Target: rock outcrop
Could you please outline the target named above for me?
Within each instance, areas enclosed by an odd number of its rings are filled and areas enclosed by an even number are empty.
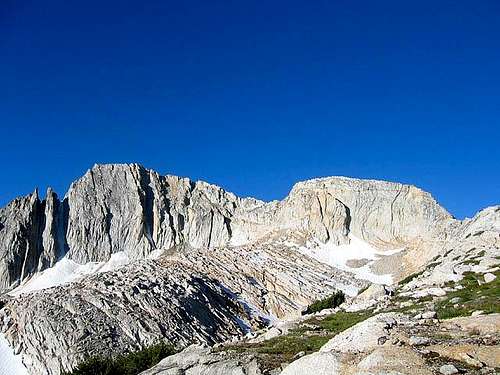
[[[158,261],[146,260],[115,271],[96,274],[75,283],[16,297],[0,310],[0,329],[18,352],[22,352],[24,365],[34,374],[59,374],[61,370],[69,370],[89,355],[113,355],[135,350],[165,340],[176,346],[185,346],[193,342],[213,344],[234,337],[241,337],[250,326],[260,324],[246,313],[244,306],[238,304],[219,282],[205,276],[189,266],[178,263],[159,265]]]
[[[388,340],[392,332],[391,332],[398,324],[402,324],[404,318],[401,314],[391,313],[386,313],[374,316],[346,330],[333,338],[321,348],[320,352],[329,352],[334,351],[344,353],[352,352],[353,353],[365,352],[377,348],[380,344],[380,338],[384,337]]]
[[[37,191],[25,197],[16,199],[4,208],[0,209],[0,292],[29,277],[34,273],[53,265],[63,251],[64,244],[61,243],[62,218],[64,214],[63,209],[55,193],[49,188],[46,200],[40,201]]]
[[[443,243],[440,253],[435,256],[424,270],[416,277],[404,286],[404,295],[421,296],[434,293],[444,293],[441,288],[448,282],[457,282],[463,278],[464,273],[471,272],[486,274],[498,270],[499,264],[498,260],[500,245],[500,206],[492,206],[477,213],[474,218],[465,220],[455,227],[448,240]]]
[[[79,263],[106,261],[115,253],[124,251],[130,259],[141,259],[156,249],[169,249],[182,243],[197,248],[215,248],[221,246],[247,244],[277,232],[302,230],[320,241],[341,244],[349,243],[348,234],[352,233],[370,243],[387,248],[425,243],[440,238],[448,232],[442,230],[455,221],[430,195],[412,186],[386,182],[335,177],[312,180],[296,184],[286,199],[267,203],[251,198],[240,198],[216,186],[173,176],[164,176],[135,164],[96,165],[72,185],[62,201],[50,189],[45,200],[41,202],[36,193],[16,200],[0,212],[0,292],[18,284],[35,272],[51,266],[62,254]],[[421,256],[422,263],[427,259]]]
[[[494,282],[498,266],[500,207],[492,207],[463,222],[454,219],[427,193],[413,186],[379,181],[334,177],[311,180],[296,184],[284,200],[269,202],[239,197],[216,186],[173,176],[164,176],[135,164],[96,165],[72,185],[62,201],[50,188],[42,201],[35,192],[0,209],[0,330],[33,374],[59,374],[92,354],[112,355],[140,348],[164,340],[181,347],[194,343],[211,344],[240,339],[247,333],[286,317],[298,316],[307,305],[342,289],[349,298],[368,285],[366,273],[399,278],[428,265],[426,269],[398,291],[400,297],[445,296],[445,283],[460,280],[468,271],[484,273],[484,282]],[[290,374],[319,362],[343,372],[345,357],[372,354],[356,371],[392,371],[413,355],[406,348],[401,350],[402,362],[380,367],[379,358],[387,353],[397,353],[397,348],[379,348],[387,339],[401,340],[394,335],[406,319],[392,313],[377,316],[334,337],[320,352],[304,356],[284,370]],[[180,355],[162,362],[156,373],[235,373],[260,373],[252,356],[226,357],[197,346],[188,365]],[[71,277],[72,283],[23,294],[21,289],[62,259],[71,266],[88,265],[89,269],[98,262],[114,261],[121,256],[127,264],[118,269],[105,266],[96,274]],[[394,290],[380,286],[372,286],[355,301],[348,301],[345,310],[379,309],[389,303]],[[357,258],[328,252],[358,250]]]
[[[166,358],[152,368],[139,374],[142,375],[171,375],[175,374],[196,375],[262,375],[256,360],[252,356],[240,355],[227,356],[226,353],[213,353],[208,347],[192,345],[179,353]]]
[[[351,275],[308,258],[301,257],[299,253],[283,246],[277,240],[232,248],[198,249],[185,246],[167,252],[156,260],[151,259],[141,260],[111,272],[102,272],[66,285],[20,295],[7,301],[5,307],[0,310],[0,329],[12,346],[22,352],[25,365],[34,373],[59,374],[59,369],[70,369],[88,355],[97,354],[110,355],[140,348],[164,340],[181,347],[193,343],[211,344],[241,338],[249,331],[258,330],[278,318],[299,313],[309,304],[338,290],[364,287],[366,282],[354,279]]]

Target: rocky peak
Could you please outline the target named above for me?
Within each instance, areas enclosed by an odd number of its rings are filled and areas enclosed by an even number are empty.
[[[349,208],[351,217],[350,230],[357,236],[369,242],[374,243],[394,244],[410,242],[421,236],[433,236],[440,225],[444,225],[453,220],[452,216],[428,193],[414,186],[390,182],[374,180],[365,180],[343,177],[327,177],[296,183],[288,197],[293,197],[300,194],[322,194],[326,192],[337,199]]]
[[[43,227],[43,205],[38,196],[38,191],[36,190],[25,197],[17,198],[5,207],[0,210],[0,290],[10,286],[20,278],[24,278],[30,275],[36,270],[38,257],[40,250],[40,241],[41,231]]]
[[[284,200],[266,203],[252,198],[241,198],[215,185],[170,175],[163,176],[138,164],[97,164],[71,185],[62,202],[50,188],[45,200],[40,202],[36,191],[23,205],[18,201],[10,205],[8,217],[0,221],[2,226],[7,221],[24,225],[24,230],[20,232],[12,228],[0,231],[0,254],[11,253],[0,267],[0,283],[2,290],[27,277],[34,271],[49,267],[63,255],[79,263],[106,261],[115,253],[124,252],[129,259],[142,259],[156,249],[168,249],[181,244],[188,244],[195,248],[211,248],[252,243],[273,233],[299,231],[322,242],[330,242],[337,245],[349,243],[349,232],[376,246],[395,248],[424,241],[432,241],[442,227],[453,221],[450,215],[427,193],[412,186],[373,180],[361,180],[342,177],[321,178],[297,183]],[[32,243],[24,272],[20,259],[26,255],[25,241]],[[17,217],[27,210],[24,206],[31,206],[32,223]],[[20,238],[16,243],[11,241],[12,236]]]
[[[24,364],[35,373],[59,373],[74,366],[90,354],[118,354],[163,340],[182,347],[194,341],[213,343],[242,337],[251,329],[299,314],[301,309],[340,290],[344,291],[349,299],[371,282],[390,283],[397,278],[397,270],[402,267],[404,275],[425,269],[396,291],[403,297],[419,298],[438,291],[437,297],[446,294],[442,286],[465,277],[472,271],[484,273],[480,282],[494,279],[498,261],[500,206],[491,207],[462,222],[456,220],[427,193],[413,186],[381,181],[334,177],[298,182],[283,201],[264,202],[251,198],[241,198],[217,186],[170,175],[163,176],[136,164],[111,164],[94,166],[72,185],[61,202],[51,188],[42,202],[36,192],[15,200],[0,210],[0,293],[22,282],[21,287],[7,296],[0,309],[0,330],[10,345],[23,354]],[[350,310],[362,305],[389,304],[390,289],[371,287],[363,294],[368,300],[348,301]],[[122,256],[126,260],[118,270],[112,263]],[[88,266],[93,274],[83,276],[78,272]],[[345,337],[346,349],[353,342],[351,333]],[[58,272],[71,274],[61,282]],[[53,288],[30,288],[35,284],[43,284]],[[387,342],[377,335],[371,343]],[[387,322],[381,322],[380,328],[385,331]]]

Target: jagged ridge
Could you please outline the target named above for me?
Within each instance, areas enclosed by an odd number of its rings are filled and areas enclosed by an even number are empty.
[[[443,226],[454,220],[430,195],[412,186],[373,180],[361,180],[339,177],[316,179],[296,184],[287,199],[267,203],[251,198],[240,198],[217,186],[174,176],[162,176],[137,164],[96,165],[72,185],[62,202],[50,188],[44,201],[40,201],[37,192],[14,201],[0,211],[0,292],[13,287],[36,272],[51,266],[63,255],[79,263],[108,260],[113,253],[125,251],[130,259],[141,259],[155,249],[168,249],[183,242],[200,249],[252,242],[273,232],[290,229],[306,231],[322,242],[347,243],[349,232],[371,243],[392,247],[432,239],[437,236]]]

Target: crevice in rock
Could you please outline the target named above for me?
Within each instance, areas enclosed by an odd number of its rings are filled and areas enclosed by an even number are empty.
[[[57,260],[61,259],[69,250],[69,246],[67,242],[66,234],[68,229],[69,217],[69,207],[68,198],[64,198],[60,205],[59,204],[58,221],[57,235],[58,249]]]
[[[232,238],[231,220],[230,218],[224,216],[224,224],[226,228],[229,238],[229,239]]]
[[[210,227],[208,237],[208,242],[207,247],[210,248],[212,236],[213,226],[214,216],[214,212],[212,209],[210,212]]]
[[[151,246],[151,248],[155,248],[155,242],[153,237],[154,219],[153,211],[154,201],[154,194],[153,190],[151,186],[151,177],[148,171],[141,167],[140,168],[139,175],[140,180],[139,182],[141,190],[144,192],[143,197],[141,194],[141,203],[143,208],[144,222],[144,231],[145,235]]]

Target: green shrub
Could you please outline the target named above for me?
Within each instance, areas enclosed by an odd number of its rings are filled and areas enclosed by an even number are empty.
[[[304,314],[309,314],[313,313],[318,312],[324,309],[333,308],[340,306],[345,300],[345,294],[341,291],[337,291],[332,295],[324,299],[314,302],[313,304],[309,305]]]
[[[485,314],[496,313],[500,313],[500,270],[493,273],[498,277],[490,283],[484,283],[484,275],[471,272],[467,272],[463,274],[463,279],[457,282],[464,288],[447,293],[446,297],[437,303],[436,310],[439,319],[447,319],[462,316],[469,316],[474,310],[482,310]],[[458,296],[460,302],[456,303],[450,302]]]
[[[164,343],[159,343],[142,350],[113,358],[109,357],[91,357],[80,364],[71,372],[63,372],[63,375],[135,375],[157,364],[162,359],[177,352],[173,347]]]
[[[425,269],[419,272],[412,274],[408,276],[399,282],[399,285],[403,285],[408,283],[414,279],[421,275],[425,272]]]
[[[330,334],[335,335],[369,318],[373,314],[371,310],[364,310],[359,312],[348,312],[340,311],[334,314],[324,317],[319,318],[317,317],[313,317],[303,322],[305,324],[310,325],[317,326],[324,330],[328,331]],[[301,332],[298,328],[295,332]]]

